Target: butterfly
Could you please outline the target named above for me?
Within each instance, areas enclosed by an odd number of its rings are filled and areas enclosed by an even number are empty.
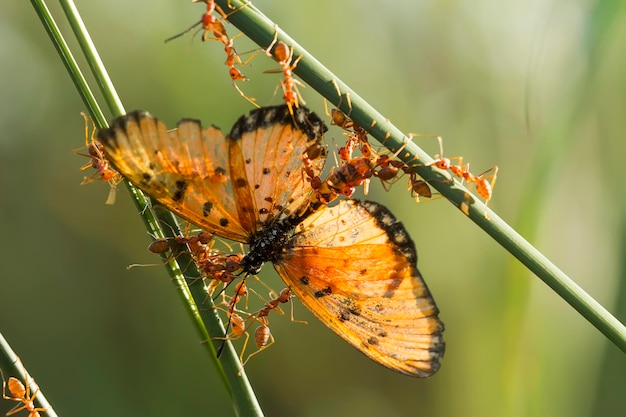
[[[109,128],[99,131],[98,138],[110,163],[127,179],[159,203],[186,220],[213,234],[250,245],[250,249],[241,262],[244,274],[256,274],[265,262],[272,262],[277,272],[290,289],[315,316],[349,343],[375,361],[409,376],[426,377],[437,371],[444,352],[443,325],[438,316],[439,311],[418,269],[415,245],[404,227],[386,207],[371,201],[344,200],[333,206],[310,207],[312,188],[303,172],[303,158],[307,155],[307,171],[320,176],[327,154],[319,151],[326,127],[319,117],[304,107],[290,109],[285,105],[257,109],[241,117],[227,135],[214,126],[204,129],[198,120],[182,119],[172,131],[147,112],[135,111],[114,120]]]

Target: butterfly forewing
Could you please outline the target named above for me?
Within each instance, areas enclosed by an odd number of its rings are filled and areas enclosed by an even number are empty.
[[[261,226],[292,214],[302,207],[311,191],[311,187],[305,181],[306,176],[303,170],[303,154],[311,145],[320,143],[326,127],[316,115],[303,108],[297,110],[292,117],[285,106],[263,108],[239,119],[228,137],[233,141],[232,146],[242,153],[239,158],[231,150],[231,164],[239,164],[236,159],[240,158],[244,166],[249,189],[253,196],[255,212]],[[325,161],[325,153],[320,153],[310,164],[315,176],[320,174]]]
[[[438,310],[416,266],[417,258],[413,243],[403,227],[384,207],[372,202],[359,203],[348,199],[331,208],[324,208],[300,224],[281,259],[275,264],[277,271],[294,292],[316,316],[343,338],[372,359],[392,369],[413,376],[427,377],[439,369],[439,359],[443,356],[444,344],[442,337],[443,325],[438,317]]]
[[[199,121],[186,119],[179,122],[178,129],[168,131],[164,124],[145,112],[133,112],[114,121],[111,128],[100,131],[98,136],[103,145],[108,159],[126,178],[161,204],[197,226],[227,238],[239,241],[247,241],[250,232],[243,228],[237,216],[237,208],[233,199],[232,182],[227,158],[228,154],[227,142],[220,130],[213,127],[203,130]]]

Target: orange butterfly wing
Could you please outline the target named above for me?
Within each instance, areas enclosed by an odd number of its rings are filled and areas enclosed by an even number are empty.
[[[319,144],[326,128],[321,120],[313,113],[302,107],[296,110],[292,117],[286,105],[253,110],[249,116],[240,118],[235,124],[229,136],[231,144],[231,153],[230,157],[232,172],[245,172],[247,185],[235,191],[250,193],[255,213],[254,218],[262,224],[267,224],[289,216],[302,209],[312,191],[304,173],[302,156],[308,148],[314,144]],[[310,163],[315,175],[320,175],[327,155],[322,153]],[[258,223],[254,230],[262,229]]]
[[[319,145],[325,127],[318,117],[304,108],[295,109],[293,116],[285,105],[254,110],[237,121],[227,138],[214,126],[203,130],[199,121],[186,119],[179,122],[177,129],[167,131],[166,126],[146,112],[134,112],[115,120],[110,129],[103,129],[98,136],[104,147],[106,156],[119,172],[161,204],[192,223],[223,237],[262,246],[265,242],[260,235],[279,236],[290,231],[292,222],[304,213],[311,190],[303,170],[302,155],[313,145]],[[442,337],[443,325],[437,317],[438,311],[416,267],[417,257],[413,243],[405,230],[385,208],[375,203],[347,200],[332,208],[324,207],[299,223],[290,237],[275,242],[282,245],[266,253],[262,250],[248,262],[250,272],[271,258],[280,275],[307,307],[330,328],[371,358],[392,369],[412,376],[429,376],[437,370],[444,350]],[[321,153],[309,163],[314,175],[320,175],[326,153]]]
[[[218,129],[213,127],[203,130],[199,121],[187,119],[181,120],[175,129],[168,131],[164,124],[146,112],[136,111],[112,121],[111,128],[101,130],[97,135],[103,146],[107,157],[120,173],[148,195],[170,210],[191,222],[220,235],[238,241],[245,241],[249,232],[242,227],[237,216],[238,211],[234,200],[228,162],[228,145],[222,132]]]
[[[299,109],[292,119],[285,105],[254,110],[237,121],[229,137],[225,137],[219,129],[212,127],[203,130],[199,120],[182,119],[174,130],[168,131],[164,124],[146,112],[133,112],[114,121],[111,128],[100,131],[98,137],[110,162],[131,182],[174,213],[200,227],[223,237],[247,243],[257,231],[262,229],[264,223],[289,214],[302,205],[306,197],[301,155],[313,143],[321,141],[325,126],[316,115],[303,108]],[[314,170],[319,174],[325,161],[323,154],[314,163]]]
[[[343,338],[370,358],[392,369],[411,376],[426,377],[437,371],[444,349],[442,334],[444,327],[438,316],[438,310],[416,266],[417,257],[414,245],[405,229],[386,208],[375,203],[346,200],[331,208],[326,207],[315,213],[298,225],[287,247],[275,266],[280,275],[298,297],[319,319]]]

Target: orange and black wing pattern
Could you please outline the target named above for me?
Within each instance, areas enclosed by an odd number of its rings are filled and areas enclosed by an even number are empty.
[[[271,261],[291,290],[321,321],[370,358],[394,370],[411,376],[426,377],[437,371],[444,350],[443,325],[438,317],[438,310],[417,268],[417,255],[413,242],[404,228],[386,208],[373,202],[342,201],[332,208],[323,204],[311,205],[312,179],[320,176],[326,157],[321,141],[326,128],[320,118],[303,107],[293,108],[283,105],[256,109],[237,121],[228,136],[215,127],[203,128],[198,120],[184,119],[172,130],[146,112],[133,112],[114,121],[111,128],[100,131],[98,136],[107,158],[118,171],[159,203],[188,221],[213,234],[250,244],[250,251],[237,264],[243,274],[256,274],[265,262]]]
[[[326,128],[318,117],[306,109],[297,109],[292,117],[286,105],[253,110],[248,116],[242,116],[235,124],[230,135],[226,136],[217,127],[204,128],[198,120],[182,119],[175,129],[168,131],[166,126],[147,112],[135,111],[114,120],[110,128],[101,130],[98,135],[107,157],[120,173],[163,206],[203,229],[232,240],[246,242],[267,223],[289,215],[303,204],[310,192],[305,188],[301,155],[314,143],[319,143]],[[326,156],[321,154],[314,163],[314,171],[320,174]]]
[[[235,186],[236,198],[241,200],[240,209],[252,205],[254,212],[252,216],[257,223],[249,228],[259,232],[264,226],[284,218],[292,216],[303,207],[312,191],[303,171],[303,156],[309,147],[320,144],[326,128],[318,116],[303,107],[295,111],[292,115],[286,105],[255,109],[249,115],[241,117],[234,125],[228,137],[230,149],[230,166]],[[320,175],[326,159],[326,154],[322,151],[310,164],[315,175]]]
[[[432,297],[416,266],[417,256],[413,242],[404,228],[386,208],[376,203],[346,200],[331,208],[326,207],[308,217],[298,226],[275,266],[280,275],[298,297],[319,319],[343,338],[370,358],[394,370],[411,376],[426,377],[436,372],[444,352],[443,332],[444,327],[438,316],[438,310]]]

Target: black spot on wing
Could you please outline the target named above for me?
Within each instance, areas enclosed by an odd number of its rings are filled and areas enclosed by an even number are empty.
[[[339,320],[344,321],[348,321],[350,320],[352,316],[360,316],[361,314],[360,308],[356,307],[357,308],[352,307],[354,308],[342,308],[339,314]]]
[[[374,337],[371,337],[366,340],[366,344],[371,345],[377,345],[379,343],[378,339]]]
[[[209,201],[208,201],[203,204],[203,214],[205,217],[209,216],[211,211],[213,207],[213,203]]]
[[[177,202],[181,201],[184,197],[188,184],[186,181],[182,180],[177,180],[175,183],[176,191],[175,191],[173,196],[173,200]]]
[[[314,295],[316,298],[320,298],[331,294],[332,293],[332,289],[329,287],[327,287],[323,289],[315,292]]]

